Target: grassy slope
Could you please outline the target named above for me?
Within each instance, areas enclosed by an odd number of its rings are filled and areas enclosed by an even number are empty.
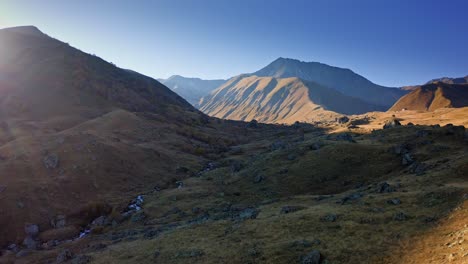
[[[242,153],[234,155],[222,154],[217,169],[186,180],[183,189],[171,188],[149,194],[145,198],[144,211],[149,217],[142,223],[126,222],[113,228],[109,226],[102,235],[94,235],[80,241],[62,246],[91,256],[94,263],[274,263],[298,262],[301,256],[313,249],[319,249],[330,263],[400,263],[403,257],[415,262],[453,258],[455,263],[464,263],[463,248],[467,242],[451,249],[445,246],[427,247],[435,244],[433,237],[446,241],[446,232],[463,233],[462,220],[467,211],[466,206],[460,205],[467,190],[467,146],[462,135],[449,135],[450,128],[400,127],[399,128],[355,136],[356,143],[336,141],[326,135],[327,129],[305,127],[305,141],[295,142],[302,131],[291,128],[280,131],[276,128],[248,129],[252,136],[261,129],[264,136],[241,144]],[[414,158],[428,166],[426,173],[420,176],[411,173],[400,162],[401,157],[391,152],[390,147],[407,142]],[[225,215],[228,203],[237,208],[254,207],[259,210],[258,218],[235,222]],[[23,260],[40,262],[55,257],[57,250],[41,252]],[[379,193],[375,191],[384,179],[398,190],[391,193]],[[356,192],[361,192],[364,196],[360,199],[342,205],[339,199]],[[272,151],[269,143],[279,139],[289,144],[287,149]],[[304,207],[296,213],[280,214],[281,207],[290,205]],[[207,221],[191,225],[186,223],[204,213],[211,215]],[[234,173],[230,166],[233,159],[243,161],[244,168]],[[325,222],[320,219],[327,214],[337,214],[336,222]],[[100,251],[86,246],[104,242],[108,246]],[[409,217],[403,221],[397,221],[392,218],[399,212],[403,212]],[[324,145],[320,150],[311,150],[308,146],[318,141]],[[399,205],[389,205],[386,200],[397,197],[403,202]],[[429,130],[433,133],[425,137],[417,137],[417,132],[423,129]],[[150,230],[161,230],[151,239],[143,237]],[[260,173],[265,179],[259,183],[254,183],[253,178]],[[318,195],[327,193],[334,196],[320,200]],[[310,241],[312,245],[293,243],[302,240]],[[293,161],[286,158],[291,153],[297,154]],[[127,233],[117,240],[112,235]],[[170,224],[178,224],[178,228],[171,228]],[[321,244],[314,244],[314,239],[319,239]],[[448,255],[458,249],[456,256]],[[436,222],[425,222],[432,217]],[[128,234],[129,229],[136,234]]]

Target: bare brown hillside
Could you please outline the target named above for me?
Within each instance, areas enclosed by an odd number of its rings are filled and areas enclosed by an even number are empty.
[[[399,99],[388,111],[399,111],[404,109],[408,110],[429,111],[433,111],[440,108],[456,108],[468,106],[468,85],[464,84],[450,84],[441,82],[437,82],[420,86],[414,89],[408,94]]]
[[[350,114],[363,113],[378,110],[383,108],[368,103],[356,98],[346,96],[335,90],[307,81],[295,77],[287,78],[283,78],[248,76],[241,75],[233,78],[207,96],[202,99],[200,110],[211,116],[227,119],[249,121],[253,119],[263,122],[272,123],[293,123],[297,121],[308,122],[325,119],[333,118],[342,114]]]

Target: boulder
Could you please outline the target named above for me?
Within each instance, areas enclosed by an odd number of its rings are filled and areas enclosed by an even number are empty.
[[[44,163],[45,168],[50,169],[56,169],[59,165],[59,158],[57,154],[55,154],[51,153],[53,154],[49,154],[45,156],[44,155],[43,161],[43,165]]]
[[[395,192],[396,190],[395,188],[386,182],[384,182],[380,184],[379,185],[376,191],[379,193],[386,193]]]
[[[320,218],[320,221],[325,222],[335,222],[337,220],[338,216],[335,214],[328,214]]]
[[[401,200],[398,198],[394,198],[387,200],[387,203],[391,205],[397,205],[401,204]]]
[[[34,238],[30,236],[28,236],[23,240],[23,244],[27,249],[31,249],[33,250],[37,249],[39,243]]]
[[[389,120],[384,124],[383,129],[395,128],[396,127],[401,126],[401,124],[396,118],[392,118],[394,119]]]
[[[39,233],[39,229],[38,225],[34,224],[29,224],[29,223],[25,225],[24,230],[27,236],[34,237],[36,237]]]
[[[335,121],[340,124],[344,124],[348,122],[349,122],[349,118],[346,116],[341,116],[343,117],[335,118]]]
[[[321,256],[320,251],[316,250],[314,250],[309,253],[301,258],[301,264],[320,264],[321,258]]]

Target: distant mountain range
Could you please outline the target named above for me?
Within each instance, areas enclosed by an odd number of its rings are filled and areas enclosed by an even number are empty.
[[[303,62],[292,59],[279,58],[260,70],[250,74],[245,74],[234,77],[202,99],[199,104],[199,108],[206,114],[222,118],[241,120],[247,121],[253,119],[264,122],[280,122],[291,123],[297,121],[311,121],[341,114],[359,114],[371,111],[385,111],[408,91],[377,85],[350,70],[315,62]]]
[[[346,95],[362,99],[364,101],[384,107],[390,107],[397,100],[406,93],[397,88],[386,87],[375,84],[361,76],[348,69],[330,66],[322,63],[314,62],[303,62],[295,59],[279,58],[260,70],[251,74],[261,77],[274,77],[281,78],[296,77],[308,81],[312,81],[318,84],[337,90]]]
[[[231,79],[208,96],[202,99],[200,103],[201,107],[200,110],[210,115],[221,118],[239,120],[250,120],[255,119],[260,122],[277,123],[293,123],[296,121],[306,122],[324,118],[336,117],[336,113],[352,114],[380,110],[385,110],[383,107],[366,102],[358,98],[347,96],[337,91],[310,81],[303,80],[296,77],[285,78],[267,77],[260,77],[253,75],[241,75]]]
[[[454,78],[444,77],[436,79],[434,79],[426,83],[428,84],[430,83],[441,82],[449,84],[467,84],[468,82],[468,75],[464,77]]]
[[[189,78],[178,75],[174,75],[167,79],[157,79],[162,83],[185,99],[191,104],[196,107],[198,107],[198,104],[201,98],[207,95],[212,91],[224,83],[226,80],[218,79],[220,80],[205,80],[198,78]]]

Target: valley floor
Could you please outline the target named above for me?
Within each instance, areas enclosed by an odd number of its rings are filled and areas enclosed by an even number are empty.
[[[41,250],[4,251],[0,263],[51,263],[55,262],[88,263],[306,263],[320,252],[320,263],[468,263],[467,223],[468,213],[468,143],[465,129],[457,126],[437,126],[421,125],[407,125],[381,130],[382,122],[392,114],[384,117],[368,116],[371,121],[353,128],[338,124],[317,126],[298,124],[291,126],[277,126],[236,123],[238,139],[232,141],[229,147],[215,154],[211,152],[216,142],[200,146],[194,151],[207,166],[201,167],[187,156],[185,163],[179,163],[178,171],[187,174],[175,183],[133,190],[133,196],[142,195],[142,202],[136,201],[142,208],[122,220],[120,212],[125,211],[127,203],[114,204],[115,210],[87,227],[92,231],[88,236]],[[214,130],[226,131],[225,121],[216,122],[210,121]],[[398,115],[404,124],[414,120],[402,113]]]

